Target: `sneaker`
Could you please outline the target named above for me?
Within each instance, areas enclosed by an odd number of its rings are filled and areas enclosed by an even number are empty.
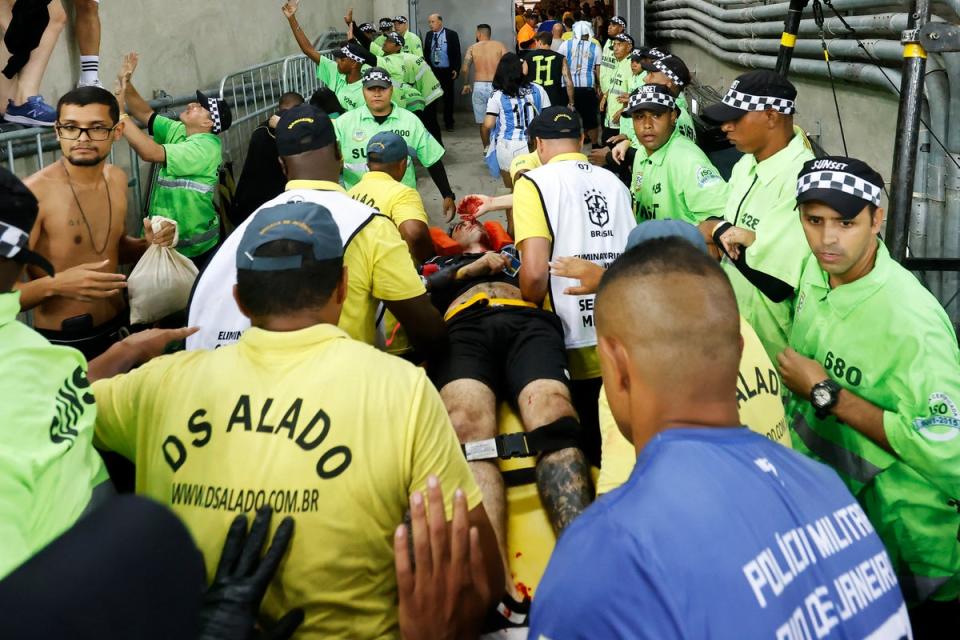
[[[4,117],[7,122],[33,126],[43,126],[52,127],[56,119],[56,110],[52,107],[44,102],[41,96],[30,96],[24,104],[18,106],[14,105],[13,100],[8,100],[8,106]]]
[[[78,81],[77,88],[88,86],[94,86],[100,88],[104,88],[104,86],[98,77],[91,82],[85,82],[82,80]]]

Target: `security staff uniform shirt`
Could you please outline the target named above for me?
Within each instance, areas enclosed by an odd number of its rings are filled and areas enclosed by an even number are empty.
[[[619,180],[605,169],[593,167],[583,153],[564,153],[553,157],[546,165],[521,176],[514,188],[514,225],[516,246],[529,238],[543,238],[550,241],[552,256],[576,255],[607,267],[623,252],[629,233],[636,225],[630,210],[629,193]],[[593,320],[593,296],[565,296],[560,278],[551,277],[542,308],[556,312],[563,322],[571,379],[580,380],[600,377],[600,371]],[[555,201],[559,199],[573,206],[549,213],[569,216],[568,236],[558,239],[554,235],[545,198]],[[559,163],[574,163],[582,176],[565,167],[561,179],[547,180],[541,172],[548,167]],[[571,340],[589,342],[591,334],[594,343],[571,347]],[[584,210],[585,225],[575,218]],[[590,228],[590,234],[574,231],[581,228]],[[577,305],[578,312],[574,315],[571,306]]]
[[[633,76],[629,56],[618,62],[612,73],[608,77],[608,84],[606,92],[606,100],[604,126],[608,128],[616,128],[620,126],[618,121],[614,122],[614,116],[626,107],[618,99],[630,93],[630,81]]]
[[[358,80],[352,83],[348,83],[345,75],[341,74],[338,70],[336,61],[326,57],[321,57],[317,64],[317,78],[328,88],[334,92],[343,108],[348,111],[356,109],[365,104],[362,88],[362,82]]]
[[[294,539],[263,603],[263,613],[275,619],[295,607],[304,607],[306,617],[298,638],[399,638],[393,561],[393,535],[408,508],[410,493],[425,490],[427,477],[435,473],[442,485],[450,518],[455,488],[463,488],[471,509],[482,500],[440,397],[421,369],[354,340],[336,326],[321,324],[297,331],[273,332],[251,327],[237,344],[210,351],[183,352],[158,358],[131,373],[100,381],[93,386],[98,403],[97,438],[103,445],[136,463],[136,491],[171,507],[190,530],[205,559],[208,578],[213,576],[230,523],[240,513],[252,514],[264,504],[274,507],[273,528],[288,514],[296,520]]]
[[[614,40],[609,37],[603,45],[601,55],[599,78],[599,85],[602,94],[606,94],[609,90],[610,86],[610,80],[619,63],[616,59],[613,50]],[[625,59],[629,60],[629,56]]]
[[[744,155],[733,168],[729,184],[729,196],[725,219],[735,225],[753,231],[757,240],[744,252],[749,267],[778,279],[796,289],[799,284],[802,267],[810,252],[796,208],[796,181],[803,164],[814,157],[801,131],[797,133],[786,147],[759,164],[751,153]],[[776,304],[745,278],[726,256],[721,263],[733,286],[740,311],[756,331],[772,360],[786,347],[793,310],[793,298]]]
[[[348,193],[351,198],[376,209],[390,219],[398,228],[403,223],[411,220],[418,221],[428,224],[428,218],[420,194],[415,190],[393,179],[389,174],[378,171],[368,171]]]
[[[186,257],[194,257],[204,253],[216,245],[220,234],[220,222],[214,203],[214,195],[219,179],[219,170],[222,160],[222,145],[219,137],[212,133],[197,133],[187,136],[185,126],[179,121],[156,114],[151,117],[148,128],[155,141],[163,146],[165,153],[165,162],[159,167],[155,185],[150,198],[149,211],[151,216],[157,215],[175,220],[178,224],[179,239],[176,250]]]
[[[788,406],[795,448],[833,466],[862,505],[885,543],[908,601],[921,600],[935,592],[938,600],[956,599],[960,591],[960,543],[957,538],[960,514],[950,502],[960,495],[960,355],[953,326],[940,304],[912,275],[892,260],[880,240],[874,269],[858,280],[834,288],[812,254],[805,262],[789,345],[802,355],[818,361],[837,384],[883,410],[883,426],[893,454],[835,417],[817,418],[809,401],[794,396]]]
[[[410,54],[416,57],[423,57],[423,49],[421,40],[416,34],[408,30],[408,31],[403,34],[404,44],[401,49],[402,53]]]
[[[365,104],[359,108],[344,114],[333,121],[334,126],[344,160],[343,181],[346,189],[351,189],[368,170],[366,159],[366,150],[369,140],[380,131],[391,131],[400,135],[415,152],[417,158],[424,167],[430,167],[442,158],[445,150],[427,130],[419,119],[411,112],[394,104],[392,112],[379,123]],[[403,184],[416,189],[416,179],[412,161],[410,161],[402,180]]]
[[[741,316],[740,329],[744,344],[741,356],[737,387],[737,402],[741,422],[753,431],[789,448],[791,441],[781,397],[782,384],[780,377],[754,331]],[[636,462],[637,455],[634,447],[619,430],[611,412],[605,392],[601,389],[599,400],[599,411],[601,442],[601,466],[596,485],[598,495],[606,493],[620,486],[628,480]]]
[[[634,212],[638,222],[657,219],[677,219],[696,225],[711,216],[722,217],[728,200],[728,186],[714,166],[700,148],[676,129],[664,145],[650,155],[642,145],[636,152],[631,182],[634,204]]]
[[[416,57],[415,62],[417,66],[417,72],[415,82],[415,87],[422,97],[425,105],[428,106],[443,96],[443,89],[432,68],[426,63],[422,53]]]
[[[15,318],[20,311],[20,292],[0,294],[0,426],[0,563],[0,578],[4,577],[73,525],[92,503],[113,491],[100,457],[92,445],[97,408],[86,377],[87,364],[82,354],[73,348],[54,345]]]
[[[250,326],[250,321],[238,309],[231,290],[236,282],[236,250],[247,224],[263,209],[296,200],[314,202],[327,208],[332,212],[337,223],[351,226],[340,229],[345,243],[344,262],[348,269],[348,294],[337,325],[352,338],[368,344],[374,344],[376,312],[379,301],[405,300],[423,295],[426,291],[409,254],[409,250],[392,221],[371,207],[351,199],[338,184],[322,181],[297,180],[288,182],[285,193],[266,203],[246,220],[227,238],[197,280],[188,311],[188,324],[201,329],[187,338],[187,349],[212,349],[236,342]]]
[[[512,161],[509,170],[511,180],[515,182],[517,178],[517,174],[522,171],[528,171],[542,166],[539,156],[536,151],[516,156]]]
[[[589,506],[561,535],[533,600],[529,637],[572,640],[606,638],[663,640],[703,638],[718,640],[767,640],[777,638],[910,638],[910,620],[887,554],[859,504],[832,470],[746,429],[733,427],[664,429],[643,447],[628,483]]]

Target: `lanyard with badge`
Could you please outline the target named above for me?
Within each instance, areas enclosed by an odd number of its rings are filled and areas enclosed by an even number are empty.
[[[440,38],[442,33],[444,37],[443,43],[445,44],[445,34],[442,30],[439,32],[434,32],[434,45],[432,53],[432,57],[434,66],[439,66],[441,59],[441,52],[440,48],[441,42]]]

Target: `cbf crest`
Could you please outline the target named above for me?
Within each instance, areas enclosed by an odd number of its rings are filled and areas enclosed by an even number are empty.
[[[589,220],[598,227],[604,227],[609,221],[610,217],[608,203],[606,198],[599,190],[591,189],[584,194]]]

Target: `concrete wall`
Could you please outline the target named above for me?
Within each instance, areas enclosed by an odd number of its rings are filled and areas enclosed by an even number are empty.
[[[864,160],[889,180],[892,166],[898,102],[892,91],[885,91],[862,85],[853,85],[840,81],[836,86],[849,154]],[[798,91],[796,123],[812,136],[819,136],[818,142],[831,154],[844,154],[829,80],[793,75],[791,79]],[[712,86],[723,94],[736,76],[748,70],[731,65],[712,57],[707,52],[689,43],[676,41],[666,43],[667,48],[682,58],[688,65],[698,83]]]
[[[198,87],[212,87],[226,73],[299,51],[277,0],[105,0],[99,9],[103,31],[101,49],[101,77],[106,87],[112,89],[121,56],[131,50],[140,52],[140,66],[135,76],[135,85],[148,98],[154,89],[163,89],[172,95],[186,94]],[[382,5],[378,10],[398,13],[396,0],[309,0],[302,3],[297,17],[304,30],[313,39],[332,26],[343,30],[343,16],[347,6],[354,6],[358,19],[375,13],[373,5]],[[71,26],[66,30],[57,47],[42,86],[42,93],[51,102],[75,84],[78,75],[79,59]],[[72,0],[62,0],[69,15],[73,13]]]

